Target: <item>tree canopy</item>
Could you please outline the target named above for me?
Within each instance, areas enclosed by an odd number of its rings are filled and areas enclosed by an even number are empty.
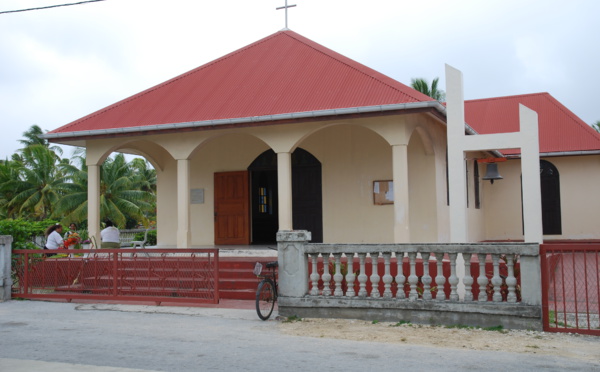
[[[446,97],[445,92],[442,90],[438,89],[438,85],[439,79],[437,76],[432,82],[430,87],[427,80],[423,78],[415,78],[411,79],[411,87],[416,90],[440,102],[444,102]]]
[[[43,132],[39,126],[34,125],[23,133],[23,139],[19,141],[24,147],[20,149],[9,159],[0,162],[0,219],[23,219],[37,221],[53,218],[65,224],[74,222],[80,225],[87,225],[87,170],[85,159],[85,149],[77,148],[70,158],[62,158],[62,149],[58,146],[50,146],[47,141],[39,137]],[[145,159],[138,158],[128,161],[123,154],[118,153],[108,157],[100,169],[100,194],[101,219],[110,219],[121,228],[129,228],[140,223],[146,224],[149,219],[153,219],[156,213],[156,172]]]

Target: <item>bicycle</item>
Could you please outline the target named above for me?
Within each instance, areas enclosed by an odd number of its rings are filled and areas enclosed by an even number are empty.
[[[261,280],[258,285],[256,293],[256,310],[258,315],[261,320],[266,321],[272,314],[278,295],[278,289],[276,269],[278,266],[278,261],[275,261],[266,263],[266,268],[270,270],[270,273],[262,274],[263,265],[259,262],[256,263],[253,272]]]

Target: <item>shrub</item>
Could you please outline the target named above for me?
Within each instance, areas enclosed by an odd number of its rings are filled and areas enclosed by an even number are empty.
[[[147,237],[148,241],[146,243],[147,246],[155,246],[157,243],[157,231],[155,230],[150,230]],[[140,232],[135,235],[135,236],[133,240],[138,241],[143,241],[145,232]]]
[[[34,221],[30,221],[19,219],[14,220],[10,219],[0,221],[0,235],[9,235],[13,237],[12,249],[36,249],[43,248],[36,245],[34,240],[36,236],[43,236],[47,227],[58,222],[54,220]]]

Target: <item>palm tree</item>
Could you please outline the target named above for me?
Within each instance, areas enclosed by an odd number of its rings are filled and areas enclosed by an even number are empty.
[[[598,121],[595,122],[597,123],[592,124],[592,128],[593,128],[598,132],[600,132],[600,120]]]
[[[147,214],[155,212],[155,193],[141,188],[146,187],[152,188],[149,182],[143,183],[140,175],[136,175],[134,166],[126,161],[123,154],[118,154],[113,158],[109,156],[100,169],[100,210],[102,219],[109,219],[121,228],[125,227],[128,219],[146,223]],[[85,155],[78,160],[82,162],[82,169],[71,172],[72,182],[68,187],[68,192],[56,206],[55,217],[63,216],[63,222],[87,220],[87,169],[85,165]]]
[[[21,135],[25,138],[18,141],[20,143],[26,148],[33,145],[41,145],[50,149],[61,156],[63,152],[59,146],[49,146],[49,142],[45,139],[40,137],[45,133],[39,126],[34,124],[26,131]]]
[[[71,182],[65,186],[66,192],[59,202],[55,206],[53,217],[61,220],[62,224],[68,224],[74,222],[80,225],[87,220],[87,201],[88,195],[87,191],[88,181],[88,177],[85,152],[84,148],[77,148],[73,154],[72,159],[73,163],[79,163],[79,166],[71,164],[65,168],[71,178]]]
[[[48,218],[52,213],[53,207],[62,197],[70,180],[68,173],[63,171],[68,162],[64,162],[50,149],[41,144],[32,144],[20,150],[20,161],[16,161],[16,173],[11,174],[14,178],[3,184],[3,188],[12,188],[14,194],[7,204],[8,209],[17,210],[20,217],[42,220]]]
[[[9,203],[14,197],[17,191],[14,180],[19,179],[19,171],[21,163],[6,159],[8,160],[0,161],[0,218],[5,219],[14,219],[18,218],[18,207],[9,207]]]
[[[138,189],[156,194],[156,183],[157,179],[156,170],[150,166],[149,161],[139,158],[134,158],[130,164],[133,174],[134,178],[133,180],[136,185]]]
[[[150,192],[141,190],[135,188],[136,184],[135,179],[132,175],[132,169],[126,161],[123,154],[117,154],[114,159],[108,158],[103,165],[100,172],[101,183],[100,188],[101,199],[100,201],[101,217],[110,219],[118,226],[125,226],[127,217],[133,218],[139,221],[146,222],[145,212],[153,211],[155,196]]]
[[[420,78],[416,78],[411,79],[411,87],[416,90],[438,101],[443,102],[445,101],[445,92],[437,88],[439,80],[437,76],[432,82],[430,88],[428,83],[426,79]]]

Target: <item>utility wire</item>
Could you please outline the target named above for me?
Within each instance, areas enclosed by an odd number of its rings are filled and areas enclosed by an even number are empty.
[[[33,8],[16,10],[4,11],[0,11],[0,14],[12,13],[30,11],[47,9],[52,8],[68,6],[85,4],[86,3],[90,3],[94,2],[105,1],[106,0],[88,0],[86,1],[82,1],[74,3],[61,4],[42,7]]]

